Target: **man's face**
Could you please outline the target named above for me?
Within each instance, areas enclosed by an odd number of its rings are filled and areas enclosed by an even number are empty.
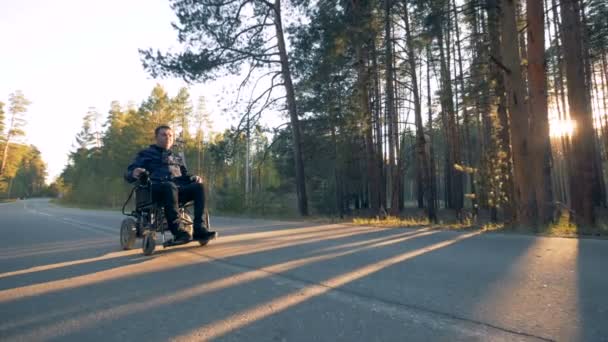
[[[174,142],[174,138],[173,131],[170,129],[161,129],[156,136],[156,144],[160,147],[166,149],[170,149],[172,146]]]

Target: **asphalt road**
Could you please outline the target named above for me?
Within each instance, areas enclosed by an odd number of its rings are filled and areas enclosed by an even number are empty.
[[[608,241],[533,237],[517,235],[441,232],[422,229],[385,229],[339,225],[314,225],[303,223],[212,217],[212,225],[222,236],[203,248],[194,243],[166,249],[158,248],[151,257],[143,256],[139,239],[134,250],[122,251],[119,244],[120,213],[61,208],[39,199],[0,205],[0,341],[165,341],[169,340],[268,341],[608,341]]]

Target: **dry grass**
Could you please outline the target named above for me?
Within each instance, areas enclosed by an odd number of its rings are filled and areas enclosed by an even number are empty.
[[[413,216],[407,217],[401,217],[389,216],[383,219],[377,218],[364,218],[358,217],[352,219],[351,223],[355,225],[389,228],[403,228],[424,227],[434,229],[459,230],[469,230],[473,228],[480,228],[471,222],[460,223],[455,220],[450,222],[441,221],[437,224],[433,224],[425,217],[417,217]]]
[[[376,218],[353,218],[352,223],[356,225],[360,225],[382,227],[412,227],[429,226],[429,220],[425,218],[410,217],[404,218],[389,216],[384,219]]]
[[[526,227],[497,223],[485,222],[481,221],[475,222],[468,220],[459,223],[455,218],[450,220],[442,220],[436,224],[431,224],[427,218],[418,216],[402,217],[389,216],[384,219],[374,218],[357,217],[352,219],[351,223],[355,225],[389,228],[401,228],[424,227],[433,229],[452,230],[480,230],[486,232],[494,232],[524,234],[529,234],[541,236],[562,237],[582,237],[586,236],[601,237],[608,237],[608,220],[602,220],[594,227],[579,227],[575,224],[570,222],[570,217],[566,211],[557,222],[541,227]]]

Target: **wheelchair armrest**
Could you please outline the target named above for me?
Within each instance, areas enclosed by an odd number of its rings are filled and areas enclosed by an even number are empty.
[[[192,206],[193,206],[194,202],[194,201],[181,202],[180,200],[179,207],[182,208],[186,208]]]

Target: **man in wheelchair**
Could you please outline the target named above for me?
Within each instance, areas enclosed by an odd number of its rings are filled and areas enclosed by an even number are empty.
[[[182,158],[171,150],[174,142],[174,132],[169,126],[163,125],[158,127],[154,131],[156,143],[139,152],[133,162],[128,167],[124,178],[130,183],[136,182],[141,176],[148,176],[151,182],[150,188],[153,202],[163,204],[168,227],[177,243],[183,243],[192,240],[213,240],[218,234],[214,231],[210,231],[203,224],[203,214],[205,202],[204,191],[201,177],[189,174]],[[179,202],[194,201],[193,234],[192,238],[184,228],[179,216]]]

